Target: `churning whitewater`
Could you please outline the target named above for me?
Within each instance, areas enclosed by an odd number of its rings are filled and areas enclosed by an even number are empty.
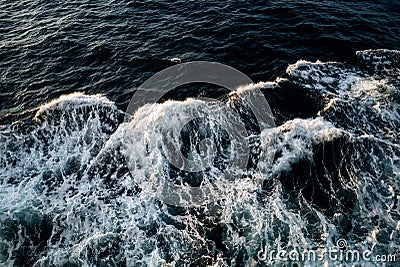
[[[260,131],[255,127],[254,118],[236,97],[241,91],[228,95],[223,103],[235,109],[251,134],[247,141],[252,150],[247,167],[238,179],[226,180],[223,174],[231,166],[227,163],[232,152],[229,136],[224,129],[226,118],[200,99],[172,100],[140,107],[129,122],[123,122],[125,113],[103,95],[87,95],[80,93],[65,95],[31,111],[31,118],[1,126],[0,135],[0,262],[2,266],[231,266],[284,265],[288,262],[261,256],[273,251],[295,249],[299,252],[311,250],[321,253],[345,239],[348,247],[357,251],[369,250],[374,255],[389,255],[399,252],[400,208],[400,148],[398,139],[400,126],[400,52],[392,50],[367,50],[357,52],[358,62],[354,65],[337,62],[310,62],[301,60],[287,68],[286,75],[273,82],[261,82],[248,87],[261,89],[270,105],[277,127]],[[162,148],[165,131],[176,133],[171,143],[189,156],[203,138],[207,138],[213,144],[203,143],[204,158],[212,167],[194,173],[183,172],[171,165]],[[158,187],[160,181],[187,188],[209,185],[212,202],[194,207],[176,207],[163,202]],[[331,266],[341,264],[328,258],[313,263],[299,258],[292,261],[316,266],[325,263]],[[203,119],[194,120],[181,129],[174,127],[188,114],[196,114]]]

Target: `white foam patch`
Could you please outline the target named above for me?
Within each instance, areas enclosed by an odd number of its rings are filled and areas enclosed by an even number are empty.
[[[40,106],[38,110],[35,115],[35,120],[41,115],[54,109],[75,109],[78,107],[92,106],[97,105],[110,106],[114,106],[114,103],[107,98],[103,94],[91,95],[86,95],[80,92],[77,92],[69,94],[60,96],[60,97]]]
[[[258,89],[271,89],[277,86],[277,82],[258,82],[258,83],[242,86],[238,88],[233,92],[230,94],[234,93],[239,94],[239,95],[251,90]]]
[[[378,137],[385,139],[390,139],[394,140],[398,134],[399,114],[399,104],[392,99],[396,97],[397,89],[388,79],[370,76],[358,69],[341,63],[333,62],[311,62],[302,60],[288,67],[287,72],[299,85],[309,89],[313,93],[322,95],[325,100],[325,106],[318,114],[350,131],[358,132],[358,134],[373,133]],[[356,126],[364,122],[366,128]],[[366,116],[363,114],[371,114],[375,114]]]

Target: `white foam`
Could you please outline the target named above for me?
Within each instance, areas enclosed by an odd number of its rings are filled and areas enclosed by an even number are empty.
[[[60,96],[60,97],[42,105],[38,109],[35,115],[35,120],[42,114],[54,109],[64,109],[81,107],[88,106],[100,105],[109,106],[114,106],[114,103],[107,98],[103,94],[91,95],[86,95],[80,92],[77,92],[69,94]]]

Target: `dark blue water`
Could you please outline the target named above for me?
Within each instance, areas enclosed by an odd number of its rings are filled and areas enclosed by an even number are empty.
[[[258,252],[268,249],[324,250],[335,245],[338,239],[345,239],[349,247],[360,251],[371,250],[373,255],[398,255],[400,247],[400,155],[399,140],[400,118],[400,3],[396,1],[223,1],[178,1],[171,3],[160,1],[0,1],[0,266],[264,266],[305,262],[260,259]],[[219,62],[235,68],[249,76],[263,93],[271,106],[277,128],[272,131],[256,132],[254,147],[265,146],[274,151],[273,163],[260,170],[248,169],[249,177],[260,176],[264,180],[260,187],[251,188],[251,182],[232,184],[218,203],[195,208],[179,208],[164,203],[147,190],[149,176],[188,180],[197,178],[171,169],[159,147],[163,127],[172,127],[190,107],[202,109],[213,118],[213,111],[186,97],[199,95],[199,86],[184,86],[169,96],[179,101],[152,106],[150,110],[160,117],[149,121],[150,112],[145,108],[135,114],[130,142],[125,148],[123,113],[138,86],[157,72],[174,65],[173,58],[179,58],[182,63],[201,60]],[[201,95],[217,97],[225,93],[212,87],[200,87]],[[329,259],[319,262],[307,262],[310,266],[352,264]],[[240,101],[238,111],[251,127],[253,117],[240,109]],[[217,179],[219,168],[202,175]],[[252,159],[264,160],[254,148]],[[191,146],[191,140],[183,138],[182,143]],[[128,159],[122,155],[127,151],[133,155]],[[360,260],[357,264],[364,266],[368,262]],[[222,133],[211,127],[212,134]],[[277,141],[270,144],[272,135]]]

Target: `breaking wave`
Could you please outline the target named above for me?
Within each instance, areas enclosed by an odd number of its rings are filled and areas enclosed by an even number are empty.
[[[273,82],[264,82],[237,90],[237,94],[256,86],[264,93],[273,111],[277,127],[260,132],[254,127],[253,118],[233,95],[227,97],[225,104],[235,108],[252,136],[247,141],[253,149],[249,164],[240,179],[225,180],[223,174],[229,166],[227,160],[232,152],[220,113],[200,99],[172,100],[144,106],[135,113],[131,122],[123,122],[124,112],[105,96],[76,93],[63,96],[39,107],[32,119],[1,126],[0,133],[0,215],[0,263],[6,266],[182,266],[287,264],[279,261],[264,262],[259,257],[259,252],[267,249],[325,250],[343,238],[354,249],[371,250],[373,254],[393,254],[399,252],[400,188],[400,149],[398,140],[400,125],[400,52],[385,50],[357,51],[358,65],[335,62],[310,62],[301,60],[287,68],[286,75]],[[194,112],[200,119],[187,123],[178,138],[172,142],[181,151],[195,150],[200,138],[208,138],[214,141],[216,155],[210,156],[206,145],[204,160],[211,160],[212,167],[192,173],[182,172],[170,164],[161,146],[166,128],[175,131],[174,125]],[[209,191],[214,201],[195,207],[175,207],[160,200],[157,181],[161,180],[187,189],[206,184],[213,185]],[[255,183],[254,176],[262,180],[262,184]],[[254,168],[255,162],[262,167]],[[330,266],[334,263],[324,259]]]

